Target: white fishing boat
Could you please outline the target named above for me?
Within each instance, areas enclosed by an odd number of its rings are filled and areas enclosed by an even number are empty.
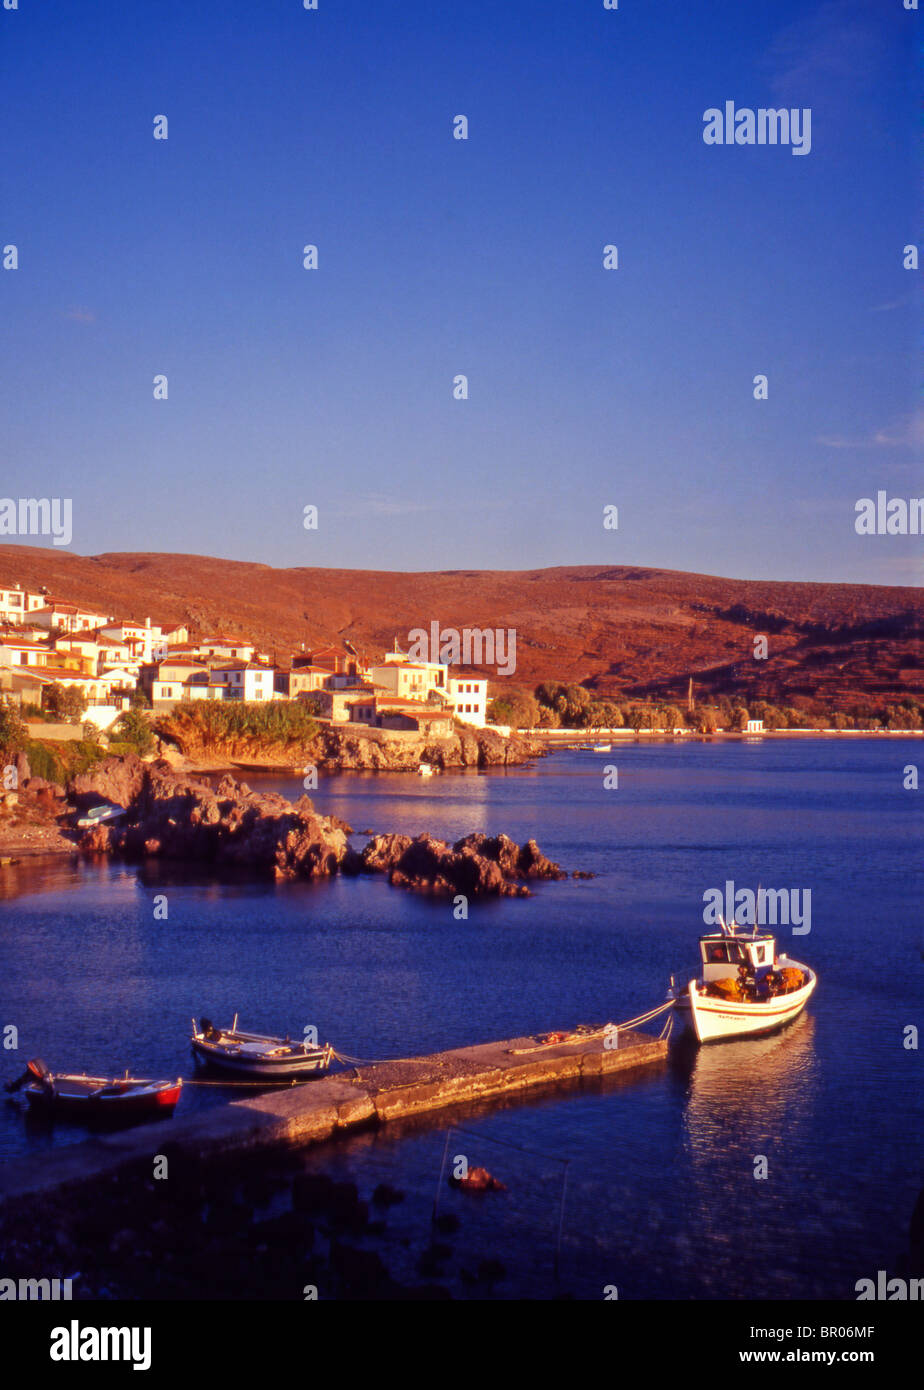
[[[426,762],[420,762],[418,769],[418,773],[420,776],[427,777],[434,775],[435,770],[432,765]]]
[[[806,965],[778,952],[773,935],[722,923],[720,932],[700,937],[702,972],[698,979],[692,979],[685,985],[677,985],[672,975],[668,997],[673,1000],[676,1015],[701,1043],[768,1033],[786,1025],[801,1013],[817,985],[817,975]]]
[[[599,753],[607,753],[612,751],[612,746],[609,742],[604,744],[599,744],[593,745],[593,751]]]
[[[319,1047],[306,1042],[243,1032],[237,1028],[239,1015],[235,1014],[231,1028],[224,1030],[215,1027],[209,1019],[193,1020],[192,1047],[199,1059],[223,1070],[243,1075],[280,1080],[294,1079],[304,1074],[327,1071],[334,1054],[330,1044]]]

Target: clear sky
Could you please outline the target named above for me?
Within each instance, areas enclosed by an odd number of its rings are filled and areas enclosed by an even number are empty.
[[[19,1],[18,11],[0,10],[0,244],[19,247],[19,270],[0,272],[0,496],[73,497],[75,551],[188,551],[277,564],[409,569],[519,568],[566,564],[637,564],[754,577],[920,584],[924,537],[856,536],[853,505],[860,496],[924,496],[920,272],[902,269],[902,247],[920,240],[922,13],[905,12],[900,0],[624,0],[611,12],[598,0],[324,0],[311,12],[299,0]],[[703,112],[729,101],[739,107],[811,107],[812,148],[705,145]],[[318,270],[302,268],[304,244],[319,246]],[[618,246],[619,270],[602,269],[605,244]],[[469,140],[452,139],[455,115],[468,116]],[[468,376],[469,399],[452,399],[455,374]],[[603,529],[603,505],[618,506],[618,530]],[[304,505],[319,507],[318,530],[303,528]],[[768,400],[753,399],[756,374],[768,375]],[[154,400],[154,375],[167,375],[168,400]],[[168,116],[168,140],[153,139],[154,117]]]

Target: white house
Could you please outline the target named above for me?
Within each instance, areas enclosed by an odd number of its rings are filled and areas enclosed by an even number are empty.
[[[275,697],[275,669],[250,661],[233,661],[210,666],[210,677],[213,684],[224,686],[224,698],[241,700],[245,702],[272,701]]]
[[[432,689],[444,695],[448,695],[448,668],[444,663],[428,662],[411,662],[403,655],[396,653],[387,653],[383,663],[372,666],[370,674],[374,684],[382,686],[399,697],[425,701]]]
[[[110,621],[108,615],[97,613],[74,604],[47,600],[46,605],[35,610],[30,616],[32,621],[45,629],[60,628],[67,632],[77,632],[102,627]]]
[[[207,697],[209,684],[208,667],[194,659],[177,659],[171,658],[164,661],[145,664],[140,670],[140,685],[148,695],[154,709],[172,706],[185,698],[201,698],[200,691]]]
[[[760,733],[764,732],[764,723],[763,719],[748,719],[746,726],[746,733]]]
[[[146,618],[144,624],[129,620],[111,621],[100,626],[100,635],[128,647],[132,655],[145,662],[151,662],[163,645],[163,634],[160,627],[152,624],[150,618]]]
[[[14,666],[42,667],[48,665],[50,658],[54,658],[54,652],[45,644],[11,638],[5,638],[0,644],[0,662]]]
[[[193,647],[204,658],[214,657],[247,663],[253,661],[255,646],[243,639],[218,634],[201,638]]]
[[[455,717],[465,723],[478,727],[484,727],[486,722],[487,688],[487,679],[480,679],[466,674],[458,677],[450,676],[448,683],[448,693]]]
[[[0,588],[0,621],[19,624],[23,622],[27,615],[45,606],[47,602],[47,596],[41,592],[25,590],[18,585],[11,588]]]

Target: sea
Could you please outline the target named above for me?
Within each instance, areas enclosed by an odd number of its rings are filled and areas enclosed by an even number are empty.
[[[366,1199],[382,1183],[404,1195],[388,1213],[399,1277],[412,1277],[435,1215],[458,1220],[452,1255],[470,1287],[497,1298],[854,1299],[857,1281],[897,1267],[907,1253],[909,1219],[923,1184],[924,1080],[917,1030],[924,1028],[923,797],[907,771],[924,762],[919,738],[808,738],[619,743],[612,752],[560,750],[523,768],[449,771],[428,779],[411,774],[350,772],[324,778],[312,796],[318,810],[350,822],[358,848],[370,832],[430,833],[452,841],[474,830],[530,839],[565,869],[595,876],[535,884],[531,897],[472,900],[463,919],[451,903],[391,887],[381,875],[281,884],[185,865],[43,860],[0,868],[0,1064],[10,1078],[38,1055],[55,1071],[195,1077],[188,1043],[192,1017],[295,1037],[311,1026],[342,1053],[365,1061],[400,1058],[491,1040],[630,1019],[663,1001],[671,978],[696,974],[705,896],[726,886],[795,890],[810,907],[809,932],[778,927],[779,946],[818,971],[819,986],[804,1016],[777,1035],[696,1049],[673,1038],[668,1060],[629,1075],[445,1111],[304,1150],[304,1168],[354,1182]],[[35,1125],[8,1101],[0,1106],[0,1161],[88,1139],[80,1125]],[[446,1177],[462,1159],[496,1175],[506,1190],[474,1199],[450,1187]],[[227,1088],[189,1086],[177,1115],[227,1102]],[[300,779],[264,774],[246,777],[253,787],[301,796]]]

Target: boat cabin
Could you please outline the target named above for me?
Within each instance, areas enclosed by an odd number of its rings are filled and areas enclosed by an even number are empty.
[[[758,980],[774,968],[776,953],[774,936],[767,934],[742,936],[719,933],[700,937],[700,945],[703,968],[702,979],[707,983],[714,980],[739,976],[739,967],[744,966]]]

